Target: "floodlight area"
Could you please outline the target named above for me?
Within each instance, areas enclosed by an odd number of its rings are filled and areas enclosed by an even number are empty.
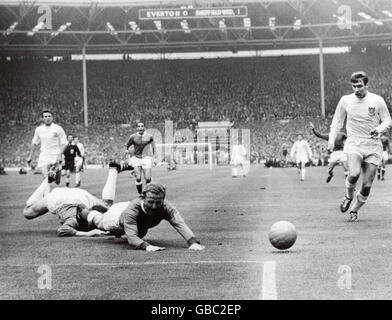
[[[299,55],[318,55],[320,52],[320,48],[285,49],[273,50],[268,50],[238,51],[235,53],[231,51],[211,52],[193,52],[171,53],[144,53],[126,54],[129,60],[160,60],[164,59],[171,60],[194,59],[204,59],[227,58],[254,57],[292,56]],[[86,60],[124,60],[124,54],[86,54]],[[323,54],[341,54],[348,53],[352,50],[347,46],[340,47],[323,47]],[[78,61],[83,59],[83,55],[71,55],[71,60]]]

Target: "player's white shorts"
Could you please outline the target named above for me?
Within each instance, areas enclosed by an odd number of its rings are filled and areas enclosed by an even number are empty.
[[[386,151],[383,151],[382,155],[382,159],[385,163],[386,162],[389,160],[389,156],[388,151],[384,150]]]
[[[40,168],[48,166],[56,163],[58,158],[58,156],[57,155],[53,155],[43,154],[42,153],[39,155],[37,167]]]
[[[347,139],[347,140],[344,146],[344,151],[347,155],[352,154],[357,154],[362,157],[363,161],[369,163],[375,164],[377,166],[381,164],[383,150],[381,142],[375,141],[356,141]]]
[[[131,201],[126,201],[128,202],[121,202],[113,204],[108,210],[104,213],[102,222],[103,226],[104,231],[116,232],[123,231],[123,229],[120,224],[120,219],[121,215],[124,211],[129,205]]]
[[[303,154],[300,154],[296,155],[296,161],[297,165],[299,163],[305,163],[309,162],[309,159],[307,155],[305,154],[301,155]]]
[[[129,161],[129,165],[133,166],[134,167],[141,167],[145,169],[149,169],[152,168],[152,157],[146,156],[142,158],[138,158],[134,156],[132,156]]]
[[[343,163],[343,162],[347,161],[347,157],[346,153],[342,150],[338,150],[331,153],[329,158],[329,162]]]

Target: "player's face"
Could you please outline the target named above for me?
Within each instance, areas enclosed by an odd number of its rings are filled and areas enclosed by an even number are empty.
[[[147,214],[152,215],[163,207],[164,201],[164,195],[162,194],[154,194],[150,192],[148,193],[147,193],[143,201],[144,206],[144,210],[145,208]]]
[[[144,124],[143,123],[139,123],[137,126],[137,131],[139,134],[143,134],[145,130]]]
[[[300,133],[297,138],[299,141],[303,139],[303,137]]]
[[[72,143],[73,141],[73,136],[71,135],[69,135],[67,139],[69,143]]]
[[[364,98],[366,96],[367,90],[367,86],[365,85],[364,84],[362,80],[357,81],[359,82],[352,83],[352,87],[355,95],[359,98]]]
[[[53,121],[53,117],[51,113],[45,112],[44,112],[42,116],[44,124],[46,125],[50,125]]]

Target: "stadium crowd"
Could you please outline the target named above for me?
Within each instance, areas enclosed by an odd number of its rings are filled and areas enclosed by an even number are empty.
[[[87,148],[87,163],[103,163],[109,156],[114,157],[120,153],[137,120],[144,120],[146,125],[162,123],[167,119],[173,120],[177,128],[193,128],[198,121],[232,121],[235,128],[247,128],[251,130],[251,158],[253,162],[269,161],[275,159],[284,160],[283,149],[290,150],[298,132],[303,132],[313,148],[317,163],[325,158],[325,143],[313,136],[309,129],[309,121],[313,122],[320,131],[327,132],[336,105],[341,95],[352,92],[347,77],[354,70],[364,69],[372,80],[370,90],[382,95],[388,106],[392,107],[392,59],[390,54],[360,54],[328,55],[324,56],[325,76],[325,94],[326,118],[321,117],[320,98],[319,65],[318,56],[309,56],[196,60],[123,61],[87,62],[88,107],[89,129],[83,127],[82,63],[74,61],[52,62],[37,60],[0,60],[0,126],[2,150],[0,160],[4,166],[22,166],[26,160],[34,128],[39,122],[40,110],[51,109],[55,115],[55,122],[61,124],[66,131],[79,135],[80,139]]]

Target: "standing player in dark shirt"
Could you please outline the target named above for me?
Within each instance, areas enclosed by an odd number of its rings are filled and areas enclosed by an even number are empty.
[[[129,154],[129,147],[134,146],[133,156],[130,158],[129,163],[130,166],[134,167],[134,172],[136,180],[135,182],[138,193],[141,195],[143,190],[142,183],[142,170],[143,172],[146,185],[151,182],[151,169],[154,162],[156,152],[155,143],[152,135],[145,132],[145,127],[143,122],[139,122],[137,125],[137,132],[131,135],[126,145],[126,154]]]
[[[329,159],[328,172],[328,176],[325,182],[329,183],[333,176],[333,170],[335,166],[341,163],[343,167],[345,172],[345,176],[348,177],[347,155],[343,152],[344,144],[347,138],[346,134],[343,132],[339,132],[336,137],[333,151],[330,155]],[[328,141],[330,135],[326,134],[322,134],[315,130],[314,126],[312,122],[310,122],[310,126],[312,131],[316,136],[320,138]]]
[[[380,180],[385,180],[386,165],[385,167],[385,165],[389,158],[390,148],[390,142],[388,138],[385,134],[385,133],[381,135],[381,140],[383,147],[382,161],[380,166],[378,166],[377,173],[377,179]]]
[[[75,158],[76,156],[81,157],[81,153],[78,147],[74,144],[73,143],[73,135],[69,134],[67,138],[68,140],[68,144],[65,149],[63,153],[64,155],[65,164],[63,167],[64,170],[66,170],[66,187],[69,187],[70,181],[69,183],[70,179],[71,172],[75,172]]]

